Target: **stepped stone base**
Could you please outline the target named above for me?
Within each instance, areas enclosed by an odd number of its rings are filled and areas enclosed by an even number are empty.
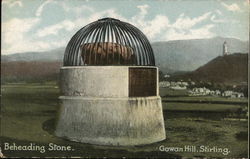
[[[56,135],[60,137],[64,137],[70,140],[86,143],[105,145],[134,145],[147,144],[163,140],[165,139],[165,135],[164,122],[162,114],[161,99],[158,97],[134,98],[120,98],[116,99],[108,98],[93,98],[73,97],[61,96],[61,107],[59,112],[60,116],[57,124]]]

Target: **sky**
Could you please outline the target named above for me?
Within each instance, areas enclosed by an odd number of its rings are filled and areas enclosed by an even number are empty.
[[[137,27],[146,35],[150,42],[190,39],[195,39],[212,38],[217,36],[235,38],[239,39],[243,41],[249,40],[249,0],[156,0],[81,0],[2,0],[1,41],[1,54],[9,54],[27,52],[38,52],[50,50],[66,46],[72,36],[80,29],[89,23],[105,17],[117,18],[121,20],[129,23]]]

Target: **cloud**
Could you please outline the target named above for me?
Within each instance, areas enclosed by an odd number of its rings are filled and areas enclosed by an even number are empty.
[[[131,17],[127,18],[119,13],[115,8],[110,8],[105,10],[97,11],[92,7],[85,5],[81,5],[74,7],[70,7],[62,3],[54,2],[61,6],[64,11],[71,14],[71,19],[65,19],[60,22],[40,28],[35,26],[42,20],[39,19],[46,5],[54,1],[50,0],[41,4],[36,11],[36,18],[18,19],[16,18],[3,24],[3,40],[4,44],[2,49],[4,53],[10,53],[30,51],[44,51],[55,48],[65,46],[72,35],[78,30],[89,23],[105,17],[113,17],[129,23],[140,29],[148,37],[150,41],[171,40],[188,39],[209,38],[214,36],[212,29],[216,26],[207,23],[208,21],[217,22],[221,21],[216,17],[221,17],[221,13],[219,10],[214,12],[207,12],[195,17],[190,17],[184,14],[180,14],[174,22],[170,22],[168,16],[161,14],[157,14],[154,16],[148,16],[150,10],[150,6],[146,4],[136,6],[137,12]],[[204,25],[203,22],[207,22]]]
[[[37,31],[36,35],[39,37],[42,37],[50,35],[57,35],[60,30],[63,30],[70,31],[74,29],[75,25],[72,21],[68,20],[65,20],[61,22],[50,26],[44,28]]]
[[[175,21],[171,23],[166,15],[161,15],[159,14],[150,19],[147,18],[148,12],[150,8],[150,6],[146,5],[136,6],[139,10],[139,12],[134,16],[130,19],[128,19],[128,23],[129,22],[137,27],[142,30],[144,34],[146,34],[150,41],[169,40],[192,39],[207,38],[214,37],[214,33],[210,30],[215,26],[213,24],[209,25],[201,25],[203,21],[204,22],[209,22],[212,16],[212,12],[207,12],[199,16],[191,18],[192,17],[187,16],[183,13],[179,15]],[[219,11],[217,11],[217,14],[223,14]],[[215,20],[214,17],[211,19]]]
[[[239,23],[239,20],[231,19],[226,18],[222,13],[221,11],[217,10],[216,11],[215,9],[214,14],[212,14],[210,18],[211,22],[216,23],[228,23],[228,25],[233,25],[231,24]]]
[[[140,13],[141,15],[145,15],[149,12],[147,10],[149,7],[149,5],[145,4],[144,5],[140,5],[136,7],[140,9]]]
[[[169,20],[167,16],[159,14],[150,19],[147,18],[148,12],[148,11],[150,8],[151,7],[147,4],[143,4],[145,5],[138,5],[137,7],[139,10],[139,12],[129,19],[125,19],[125,20],[133,25],[134,25],[141,30],[142,30],[143,33],[147,35],[147,37],[151,40],[153,39],[166,29],[169,25]]]
[[[109,16],[114,18],[125,19],[120,15],[113,9],[110,9],[99,12],[93,12],[90,16],[78,18],[71,20],[67,19],[60,22],[56,24],[48,26],[38,30],[32,30],[34,26],[40,22],[40,20],[37,16],[36,18],[20,19],[16,18],[2,24],[3,26],[3,42],[2,40],[3,45],[2,50],[3,54],[7,54],[20,52],[35,51],[45,51],[51,49],[66,46],[67,41],[71,37],[67,37],[85,25],[98,19]],[[45,40],[45,36],[50,36],[49,39],[63,39],[61,40],[52,41]],[[66,31],[70,34],[59,35],[57,34],[61,31]]]
[[[156,15],[154,18],[154,19],[147,21],[144,22],[144,25],[140,26],[137,25],[141,25],[139,24],[134,24],[143,30],[141,31],[143,31],[145,35],[146,34],[149,39],[153,39],[159,34],[163,32],[169,25],[169,21],[167,16],[161,15]]]
[[[136,24],[140,26],[145,26],[145,16],[147,15],[149,7],[149,5],[145,4],[144,5],[140,5],[136,6],[139,10],[140,11],[131,18],[131,22],[134,24]]]
[[[64,2],[62,2],[58,4],[67,12],[70,12],[72,15],[72,13],[78,15],[82,14],[80,13],[89,12],[94,12],[94,9],[93,8],[86,5],[82,5],[75,7],[71,7]]]
[[[11,8],[15,6],[22,7],[23,7],[23,5],[21,1],[20,0],[12,1],[7,0],[3,0],[2,2],[3,6],[4,4]]]
[[[229,22],[227,20],[223,19],[219,19],[214,15],[212,15],[210,19],[212,22],[217,23],[222,23]]]
[[[168,40],[178,40],[183,39],[181,40],[193,39],[210,38],[215,36],[215,34],[210,30],[215,26],[212,24],[208,24],[210,25],[206,25],[200,28],[187,30],[179,30],[172,28],[169,29],[165,35],[165,39]]]
[[[219,10],[214,11],[219,15],[221,16],[222,14],[223,13]]]
[[[244,0],[243,5],[249,7],[249,0]]]
[[[32,30],[40,21],[40,19],[36,17],[37,18],[26,18],[20,19],[18,18],[14,18],[6,22],[2,23],[2,46],[1,50],[3,54],[17,53],[20,52],[40,51],[44,51],[48,50],[52,48],[57,48],[67,44],[65,39],[56,41],[47,41],[39,39],[37,39],[37,37],[32,34]]]
[[[216,35],[212,32],[211,31],[212,27],[213,29],[215,25],[213,24],[209,24],[207,25],[206,25],[203,27],[196,29],[191,29],[190,32],[192,34],[190,34],[192,38],[196,39],[197,38],[210,38]]]
[[[187,16],[184,15],[184,13],[180,15],[176,21],[172,26],[179,29],[188,29],[201,22],[207,19],[208,19],[211,14],[211,12],[208,12],[200,16],[195,18],[191,18]]]
[[[216,26],[213,24],[208,24],[206,23],[212,19],[215,20],[215,16],[211,14],[213,13],[211,12],[207,12],[197,17],[191,18],[185,15],[184,13],[180,14],[178,18],[172,24],[170,23],[167,25],[166,26],[165,30],[163,30],[160,34],[163,36],[158,36],[159,39],[164,40],[173,40],[192,39],[210,38],[216,35],[210,30]],[[202,22],[207,22],[204,24],[202,24]]]
[[[38,18],[30,18],[22,19],[14,18],[6,22],[2,23],[2,32],[4,36],[3,35],[3,40],[8,44],[12,44],[19,43],[18,42],[23,40],[24,38],[24,34],[28,32],[30,29],[40,21]]]
[[[121,15],[119,13],[118,14],[116,10],[111,8],[112,9],[108,9],[103,11],[98,12],[94,12],[89,16],[85,18],[84,19],[85,25],[89,23],[97,20],[102,18],[109,17],[118,18],[116,19],[124,20],[125,18]],[[82,26],[84,24],[80,24],[79,21],[80,20],[82,19],[78,19],[76,20],[77,24]]]
[[[5,53],[10,53],[22,51],[30,51],[34,49],[36,45],[32,45],[32,43],[30,43],[30,39],[32,34],[29,34],[32,28],[40,22],[40,19],[38,18],[26,18],[22,19],[16,18],[14,18],[10,20],[2,23],[2,52]]]
[[[40,16],[42,13],[45,6],[50,3],[56,3],[52,0],[46,0],[45,2],[40,5],[36,11],[36,15],[35,13],[36,16]]]
[[[229,21],[227,20],[226,20],[221,11],[217,9],[218,10],[215,10],[213,15],[211,15],[210,20],[215,23],[225,23]]]
[[[225,7],[228,11],[236,12],[240,12],[241,10],[239,6],[235,3],[234,3],[230,5],[225,4],[227,3],[221,2],[221,5]]]
[[[91,15],[86,17],[82,17],[71,20],[70,19],[64,20],[56,24],[51,25],[38,30],[35,34],[39,37],[52,36],[57,36],[60,31],[63,30],[67,31],[69,32],[74,31],[77,29],[79,29],[91,22],[95,21],[98,19],[105,17],[111,17],[119,19],[124,20],[125,18],[117,13],[114,9],[110,9],[99,12],[94,12],[94,10],[90,8],[90,10],[88,10],[92,13]]]

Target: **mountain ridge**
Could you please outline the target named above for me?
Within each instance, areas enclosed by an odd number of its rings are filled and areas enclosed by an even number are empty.
[[[154,51],[155,58],[156,64],[163,73],[166,74],[177,72],[188,71],[192,71],[205,64],[212,59],[222,54],[222,46],[225,40],[227,41],[229,48],[229,52],[248,52],[249,48],[248,41],[242,41],[238,39],[232,38],[214,37],[216,38],[206,39],[179,40],[167,41],[154,42],[151,44]],[[59,48],[48,51],[40,52],[36,52],[18,53],[7,55],[2,55],[1,59],[3,62],[8,61],[63,61],[63,56],[65,48],[64,46]]]

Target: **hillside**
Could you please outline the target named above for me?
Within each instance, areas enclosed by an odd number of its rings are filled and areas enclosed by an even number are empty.
[[[61,62],[48,62],[34,61],[30,62],[24,61],[13,61],[11,62],[2,62],[1,65],[1,81],[2,83],[9,82],[16,82],[23,81],[30,82],[34,81],[36,82],[40,82],[57,79],[59,75],[59,71],[62,64]]]
[[[247,53],[249,49],[249,45],[248,42],[241,41],[237,39],[229,38],[216,37],[216,38],[207,39],[181,40],[164,42],[160,42],[152,43],[152,45],[154,52],[156,61],[156,65],[165,73],[172,73],[178,71],[192,71],[205,64],[216,57],[222,55],[222,44],[226,41],[228,45],[228,49],[230,53],[236,52],[240,52]]]
[[[58,48],[56,49],[55,49],[43,52],[28,52],[18,53],[7,55],[2,55],[1,58],[2,62],[19,61],[52,61],[62,61],[63,59],[64,52],[65,48]]]
[[[152,43],[152,47],[154,51],[155,56],[156,64],[164,74],[179,72],[192,71],[205,64],[209,61],[218,56],[222,55],[222,46],[225,40],[227,41],[228,47],[229,52],[248,52],[249,46],[247,41],[243,41],[236,39],[230,38],[214,37],[216,38],[205,39],[181,40],[158,42]],[[19,53],[8,55],[2,55],[1,60],[6,62],[9,61],[45,61],[43,62],[50,61],[62,61],[65,48],[60,48],[44,52],[33,52]]]
[[[236,53],[225,56],[219,56],[214,59],[210,61],[206,64],[200,67],[194,71],[186,74],[173,77],[173,79],[181,79],[186,80],[190,79],[194,81],[204,81],[218,83],[236,83],[240,84],[247,83],[248,75],[248,54],[239,53]]]

